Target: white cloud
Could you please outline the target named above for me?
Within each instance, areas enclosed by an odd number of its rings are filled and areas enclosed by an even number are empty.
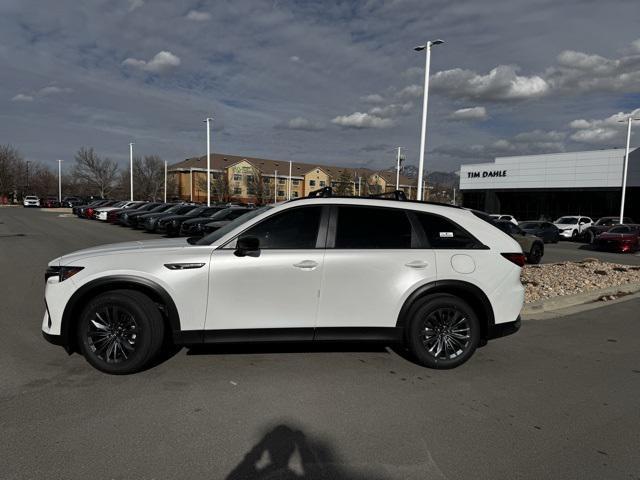
[[[144,4],[144,0],[129,0],[129,10],[130,12],[142,7]]]
[[[343,116],[338,116],[332,119],[331,122],[342,127],[363,129],[368,128],[375,128],[379,129],[392,127],[396,124],[392,119],[386,118],[381,118],[367,113],[355,112],[351,114]]]
[[[384,98],[381,95],[377,94],[372,94],[361,97],[361,100],[367,103],[374,103],[372,104],[380,103],[384,102]]]
[[[298,130],[309,131],[320,130],[324,128],[323,125],[317,122],[314,122],[303,117],[296,117],[283,124],[276,126],[279,128],[283,128],[293,130]]]
[[[186,19],[194,21],[208,21],[212,18],[210,13],[206,12],[202,12],[194,10],[192,10],[187,13],[186,18]]]
[[[633,50],[636,52],[640,53],[640,38],[634,41],[633,41],[631,45]]]
[[[291,62],[298,62],[300,61],[300,57],[296,56],[292,56],[289,58]]]
[[[413,103],[409,102],[402,104],[391,104],[383,106],[375,107],[369,110],[369,114],[374,116],[387,118],[388,117],[394,117],[405,114],[411,111],[413,107]]]
[[[397,96],[401,98],[417,98],[422,97],[424,89],[425,88],[421,85],[412,84],[404,88],[399,92],[398,92]]]
[[[458,68],[439,72],[432,76],[431,83],[433,89],[453,98],[465,98],[498,101],[521,100],[543,96],[549,92],[549,84],[541,77],[536,75],[530,76],[523,76],[517,75],[517,67],[505,65],[500,65],[491,70],[488,74],[482,75],[472,71]]]
[[[623,112],[619,112],[603,119],[591,119],[593,120],[579,119],[575,120],[569,123],[569,127],[577,131],[569,137],[575,142],[597,145],[613,145],[616,143],[622,143],[624,140],[626,125],[625,121],[629,116],[636,117],[640,116],[640,107],[628,113]]]
[[[168,51],[161,51],[154,56],[151,60],[147,61],[130,58],[125,59],[122,63],[125,66],[133,67],[145,71],[158,74],[165,73],[170,70],[179,66],[181,62],[179,57]]]
[[[34,100],[33,96],[25,94],[19,93],[12,98],[11,101],[20,102],[30,102]]]
[[[38,95],[44,96],[55,95],[63,93],[70,93],[74,90],[73,89],[65,87],[59,87],[54,85],[50,85],[43,88],[38,91]]]
[[[474,107],[458,109],[451,114],[450,113],[449,118],[455,120],[486,120],[488,117],[485,107],[479,106]]]
[[[410,78],[410,77],[414,77],[424,75],[424,69],[421,67],[410,67],[401,74],[404,76]]]

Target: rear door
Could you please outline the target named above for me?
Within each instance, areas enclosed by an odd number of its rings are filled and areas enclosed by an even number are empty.
[[[436,269],[435,256],[432,250],[419,248],[420,240],[405,209],[354,205],[334,205],[332,209],[325,258],[317,325],[319,329],[331,327],[394,327],[401,307],[406,297],[416,286],[436,279]],[[318,338],[322,338],[322,330],[318,330]]]

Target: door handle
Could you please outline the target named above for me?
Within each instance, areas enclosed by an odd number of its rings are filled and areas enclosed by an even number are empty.
[[[307,270],[313,270],[320,265],[316,262],[312,260],[304,260],[304,261],[294,264],[293,266],[300,269]]]
[[[423,269],[427,267],[428,263],[425,261],[424,261],[417,260],[406,263],[405,266],[416,269]]]

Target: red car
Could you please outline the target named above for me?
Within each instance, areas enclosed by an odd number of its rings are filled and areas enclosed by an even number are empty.
[[[605,250],[623,253],[630,252],[634,252],[640,250],[640,225],[632,224],[618,225],[599,235],[595,238],[594,245],[597,250]]]

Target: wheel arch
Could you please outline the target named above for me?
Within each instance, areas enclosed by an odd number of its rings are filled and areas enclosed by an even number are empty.
[[[164,288],[152,280],[143,277],[127,275],[112,275],[93,280],[80,287],[71,297],[64,308],[61,325],[61,336],[64,347],[69,354],[78,351],[76,342],[75,327],[80,313],[89,298],[108,291],[120,289],[134,290],[145,294],[161,306],[160,310],[165,322],[165,327],[172,333],[172,337],[181,330],[179,314],[173,299]]]
[[[457,296],[468,303],[480,317],[480,322],[482,330],[482,339],[485,340],[489,338],[489,333],[495,324],[495,319],[492,305],[484,292],[477,286],[471,283],[460,280],[441,280],[428,283],[419,287],[412,292],[405,301],[400,311],[397,319],[396,326],[404,329],[410,319],[415,307],[419,306],[421,300],[432,295],[440,293],[445,293]]]

